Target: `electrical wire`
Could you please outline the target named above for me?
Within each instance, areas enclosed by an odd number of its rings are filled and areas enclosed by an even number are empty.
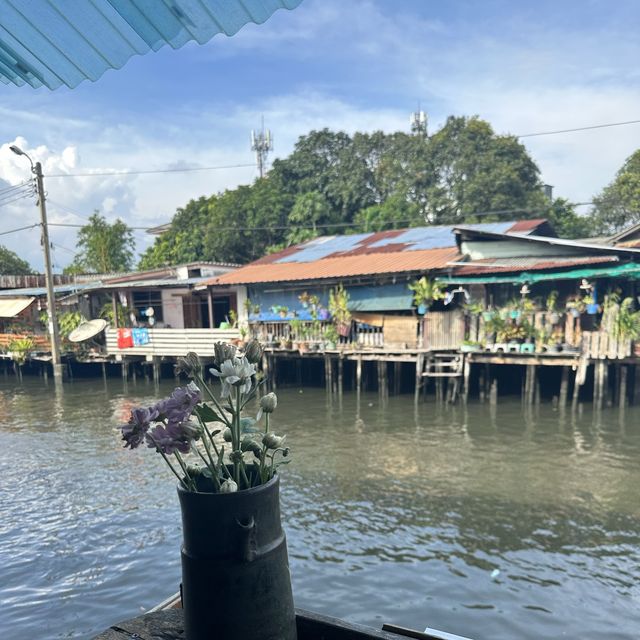
[[[553,135],[590,130],[605,128],[621,126],[633,124],[640,124],[640,120],[631,120],[622,122],[610,123],[595,125],[573,128],[560,130],[556,130],[532,133],[522,134],[514,136],[518,138]]]
[[[41,226],[41,223],[33,223],[35,224],[14,229],[1,232],[0,231],[0,236],[2,236],[18,232],[25,230],[32,229],[36,227]]]
[[[108,171],[100,171],[84,173],[66,174],[47,174],[46,179],[56,178],[79,177],[123,176],[132,175],[158,174],[171,173],[207,171],[240,168],[256,167],[256,163],[247,163],[243,164],[227,165],[203,167],[179,168],[170,168],[151,170],[130,170]]]
[[[32,193],[26,193],[22,195],[20,195],[11,199],[5,200],[0,201],[0,207],[7,206],[11,204],[15,203],[21,200],[32,196],[34,194]]]
[[[33,187],[33,185],[31,181],[25,181],[21,183],[20,184],[5,188],[1,189],[0,190],[0,196],[7,194],[16,190],[18,190],[26,186],[30,186]]]

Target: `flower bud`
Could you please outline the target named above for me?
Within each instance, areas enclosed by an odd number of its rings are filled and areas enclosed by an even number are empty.
[[[263,413],[273,413],[273,412],[277,406],[277,397],[274,392],[270,392],[264,396],[260,400],[260,408]]]
[[[229,457],[230,461],[234,463],[239,463],[243,461],[243,455],[242,451],[238,450],[237,450],[230,452]]]
[[[256,441],[249,437],[247,437],[242,440],[241,445],[241,450],[244,452],[251,451],[255,454],[261,454],[261,447]]]
[[[231,429],[228,427],[224,429],[223,433],[223,437],[226,442],[232,442],[232,433]]]
[[[269,432],[264,435],[262,439],[262,444],[266,446],[268,450],[269,449],[277,449],[281,447],[285,440],[286,436],[277,436],[274,432]]]
[[[232,345],[222,342],[216,342],[214,346],[214,363],[215,367],[219,370],[224,362],[228,360],[233,361],[236,353],[236,348]]]
[[[232,493],[238,491],[238,486],[235,481],[231,479],[227,479],[222,482],[220,489],[220,493]]]
[[[263,350],[258,340],[256,339],[252,339],[245,348],[244,354],[247,359],[249,363],[256,364],[260,362],[262,355]]]
[[[199,356],[194,352],[190,352],[185,356],[178,359],[175,368],[176,373],[183,373],[190,378],[198,377],[202,375],[202,365]]]

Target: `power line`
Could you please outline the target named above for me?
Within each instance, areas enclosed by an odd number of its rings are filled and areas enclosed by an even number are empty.
[[[0,189],[0,196],[21,189],[26,186],[33,186],[31,181],[29,180],[13,186],[2,189]]]
[[[34,223],[34,224],[27,226],[1,232],[0,231],[0,236],[6,235],[10,234],[29,229],[32,229],[36,227],[41,226],[41,223]]]
[[[108,171],[68,174],[54,174],[46,175],[47,179],[56,178],[81,177],[123,176],[130,175],[156,174],[194,172],[203,171],[220,170],[227,169],[255,167],[255,163],[227,165],[204,167],[180,168],[170,168],[151,170],[130,170]]]
[[[516,135],[515,137],[519,138],[541,136],[551,135],[582,131],[605,128],[621,126],[633,124],[640,124],[640,120],[631,120],[633,121],[628,121],[595,125],[573,128],[560,130],[556,130]]]

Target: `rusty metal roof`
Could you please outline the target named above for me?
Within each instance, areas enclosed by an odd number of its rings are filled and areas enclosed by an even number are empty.
[[[541,270],[566,268],[584,265],[614,262],[619,260],[617,256],[607,255],[600,256],[536,257],[490,258],[479,260],[474,260],[470,265],[463,262],[452,271],[452,275],[458,276],[467,275],[475,275],[495,273],[517,272],[523,270]]]
[[[443,269],[458,256],[453,225],[434,226],[336,236],[322,236],[264,257],[231,273],[209,280],[206,284],[233,284],[337,278],[377,274]],[[494,233],[508,233],[529,234],[548,224],[544,219],[475,224],[464,227]]]
[[[459,255],[455,246],[441,249],[433,249],[409,251],[390,251],[340,257],[332,257],[310,262],[285,262],[266,264],[260,261],[246,266],[238,270],[208,281],[206,284],[219,284],[224,285],[266,282],[276,282],[354,277],[375,274],[388,274],[436,269],[443,269]]]

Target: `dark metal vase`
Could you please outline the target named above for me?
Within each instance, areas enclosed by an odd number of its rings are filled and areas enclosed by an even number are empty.
[[[296,640],[296,626],[285,535],[281,526],[279,503],[279,479],[277,475],[266,484],[247,490],[226,494],[188,492],[178,487],[183,522],[182,571],[182,594],[186,640],[242,639],[263,640]]]

